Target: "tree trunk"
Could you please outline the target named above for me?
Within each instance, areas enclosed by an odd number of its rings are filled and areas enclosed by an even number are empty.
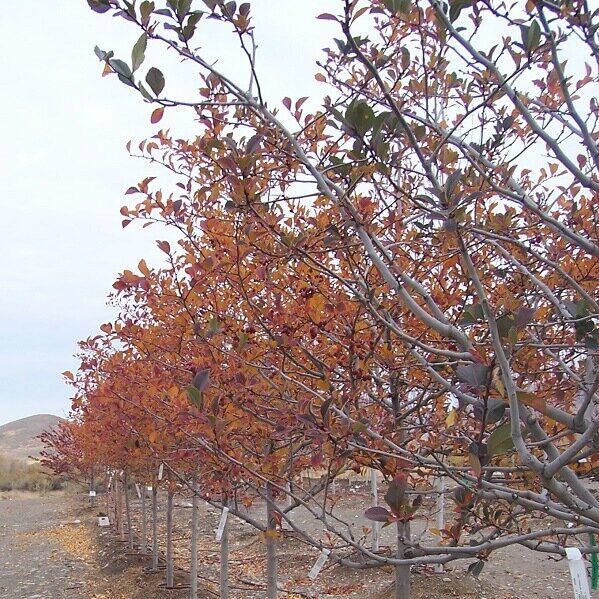
[[[125,542],[125,531],[123,515],[123,497],[122,484],[119,477],[116,484],[117,485],[118,507],[118,512],[119,534],[119,538],[121,542]]]
[[[379,505],[378,498],[378,485],[377,470],[370,468],[371,482],[371,503],[372,507],[376,507]],[[372,531],[372,552],[378,552],[380,548],[380,523],[375,521],[374,520]]]
[[[410,565],[399,565],[395,567],[395,599],[410,599]],[[405,550],[409,541],[410,533],[409,523],[397,522],[397,559],[404,559],[405,555]]]
[[[89,504],[92,509],[95,505],[95,496],[91,493],[95,491],[94,469],[92,465],[90,476],[90,484],[89,489],[90,493],[89,500]]]
[[[444,495],[445,485],[444,478],[441,474],[438,479],[437,484],[438,497],[437,500],[437,509],[436,520],[437,528],[441,531],[444,527]],[[435,572],[442,573],[444,570],[443,564],[435,564]]]
[[[158,503],[157,496],[158,490],[155,483],[152,487],[152,571],[158,571],[159,562],[158,557],[158,534],[157,509]]]
[[[192,489],[193,493],[192,498],[191,529],[191,540],[190,585],[190,599],[197,599],[198,587],[198,558],[197,554],[198,550],[198,529],[199,507],[199,501],[196,474],[194,474],[192,482]]]
[[[110,511],[110,506],[111,492],[109,488],[109,480],[110,480],[108,475],[106,475],[105,478],[105,490],[106,496],[105,494],[106,504],[106,516],[110,516],[111,510]]]
[[[134,548],[133,543],[133,539],[132,522],[130,502],[129,491],[129,478],[127,473],[125,473],[124,478],[124,485],[125,507],[126,511],[127,531],[127,537],[128,547],[131,552]]]
[[[147,551],[147,521],[146,498],[146,484],[142,485],[141,502],[141,534],[140,549],[142,555],[146,555]]]
[[[166,588],[171,589],[174,585],[174,575],[173,552],[173,540],[172,536],[173,530],[173,505],[174,495],[173,491],[169,488],[167,496],[167,528],[166,532],[167,534],[166,545]]]
[[[229,535],[228,518],[224,526],[221,539],[220,554],[220,599],[229,599],[228,565],[229,559]],[[228,505],[228,496],[223,494],[222,501],[223,508]]]
[[[275,509],[271,484],[267,483],[266,488],[267,510],[267,523],[266,538],[267,560],[267,599],[277,599],[277,568],[276,521],[274,517]]]

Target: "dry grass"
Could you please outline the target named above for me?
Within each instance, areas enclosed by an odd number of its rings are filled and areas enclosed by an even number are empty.
[[[62,478],[55,476],[37,462],[32,463],[25,460],[17,460],[0,456],[0,492],[16,491],[35,492],[41,493],[58,490],[64,487],[65,482]]]

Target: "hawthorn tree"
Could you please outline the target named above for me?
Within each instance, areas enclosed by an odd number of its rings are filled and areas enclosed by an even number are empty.
[[[319,65],[311,101],[283,98],[279,106],[262,95],[251,4],[230,2],[87,0],[92,10],[127,19],[139,35],[129,59],[96,48],[104,67],[152,105],[151,122],[158,124],[167,110],[189,110],[198,128],[189,139],[174,139],[166,129],[139,145],[139,154],[168,168],[178,179],[176,191],[165,192],[149,177],[127,191],[142,196],[137,204],[123,208],[124,227],[134,220],[166,223],[180,231],[179,245],[159,244],[170,259],[156,294],[156,275],[140,263],[140,275],[125,271],[114,286],[149,320],[158,341],[179,330],[181,367],[188,361],[210,373],[211,387],[205,394],[189,390],[211,450],[231,464],[250,455],[253,473],[282,492],[287,477],[283,452],[297,447],[297,462],[339,468],[369,464],[390,480],[386,508],[367,511],[369,517],[398,525],[398,556],[376,554],[337,530],[346,547],[360,550],[359,566],[443,563],[461,558],[487,559],[492,550],[513,543],[562,556],[566,542],[579,543],[584,554],[595,551],[586,536],[599,531],[599,504],[582,480],[598,463],[599,316],[598,137],[599,11],[582,0],[513,2],[510,6],[490,0],[339,0],[337,10],[318,17],[331,23],[334,39]],[[456,515],[432,545],[410,539],[408,524],[419,506],[412,493],[421,481],[442,475],[455,481]],[[198,46],[216,24],[228,26],[248,67],[249,88],[218,69]],[[176,52],[198,80],[199,97],[180,99],[159,65],[146,68],[145,55],[149,44]],[[252,425],[253,447],[234,446],[234,421]],[[401,584],[397,596],[409,596],[409,585]],[[231,435],[224,449],[212,441]],[[347,556],[338,550],[332,557],[347,564]]]

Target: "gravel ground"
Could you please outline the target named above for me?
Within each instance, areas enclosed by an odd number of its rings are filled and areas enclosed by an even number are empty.
[[[0,599],[182,599],[189,596],[188,590],[165,590],[160,587],[165,574],[144,571],[150,558],[128,554],[112,528],[100,529],[96,521],[97,508],[88,508],[85,496],[4,496],[0,495]],[[465,575],[468,562],[455,563],[443,573],[434,573],[431,568],[414,571],[412,578],[414,599],[440,599],[444,597],[458,597],[470,599],[571,599],[573,595],[566,563],[516,547],[510,547],[494,553],[477,581]],[[279,559],[282,587],[291,591],[301,591],[302,595],[281,593],[281,599],[312,596],[321,599],[391,599],[392,570],[386,568],[363,572],[328,565],[313,584],[306,576],[317,555],[293,538],[286,535],[279,541]],[[231,517],[231,599],[261,599],[264,595],[264,545],[261,536],[248,526]],[[218,546],[213,539],[220,513],[202,502],[200,522],[202,533],[199,550],[202,598],[217,598]],[[176,563],[183,569],[178,571],[178,579],[184,583],[189,557],[188,526],[191,511],[186,498],[177,498],[175,514]],[[338,516],[354,519],[356,533],[368,524],[360,515],[368,502],[368,495],[359,492],[338,502]],[[302,509],[294,511],[293,520],[316,536],[322,535],[319,522]],[[133,499],[134,535],[139,539],[140,501]],[[264,519],[263,506],[257,505],[252,508],[253,517]],[[160,529],[164,535],[164,508],[161,504]],[[383,545],[390,542],[386,530],[382,540]]]
[[[92,596],[93,592],[88,586],[89,575],[93,573],[95,564],[86,560],[84,555],[76,555],[63,546],[56,537],[56,531],[62,528],[69,536],[74,529],[81,527],[80,521],[76,523],[69,519],[69,511],[64,497],[13,496],[9,498],[0,496],[0,561],[2,565],[2,571],[0,575],[0,597],[19,599],[79,599]]]

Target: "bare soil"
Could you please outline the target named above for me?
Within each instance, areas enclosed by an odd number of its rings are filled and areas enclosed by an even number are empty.
[[[140,502],[132,497],[132,503],[137,551],[130,554],[112,527],[100,528],[97,524],[98,507],[91,508],[85,496],[46,495],[0,495],[0,597],[10,599],[178,599],[189,597],[189,590],[183,586],[188,582],[190,504],[186,498],[177,498],[175,513],[175,536],[176,583],[184,588],[169,591],[163,587],[165,572],[149,573],[150,557],[139,555]],[[430,567],[415,569],[412,574],[413,599],[456,597],[471,599],[565,599],[573,597],[566,563],[516,547],[494,552],[477,581],[465,573],[469,562],[456,562],[440,574]],[[283,533],[279,539],[280,599],[342,599],[392,599],[392,569],[352,570],[328,563],[314,583],[306,576],[318,555],[290,533]],[[256,599],[264,597],[265,550],[262,535],[232,516],[229,520],[231,599]],[[219,511],[201,502],[201,539],[199,549],[200,599],[218,599],[219,546],[214,539],[214,531],[218,525]],[[368,495],[358,490],[352,496],[338,499],[339,516],[354,517],[356,532],[368,525],[361,515],[368,503]],[[308,513],[296,510],[293,520],[316,535],[323,535],[320,524]],[[161,502],[159,514],[161,545],[164,549],[164,507]],[[264,506],[257,505],[251,508],[253,517],[264,518]],[[385,532],[381,543],[390,544],[389,532]]]

